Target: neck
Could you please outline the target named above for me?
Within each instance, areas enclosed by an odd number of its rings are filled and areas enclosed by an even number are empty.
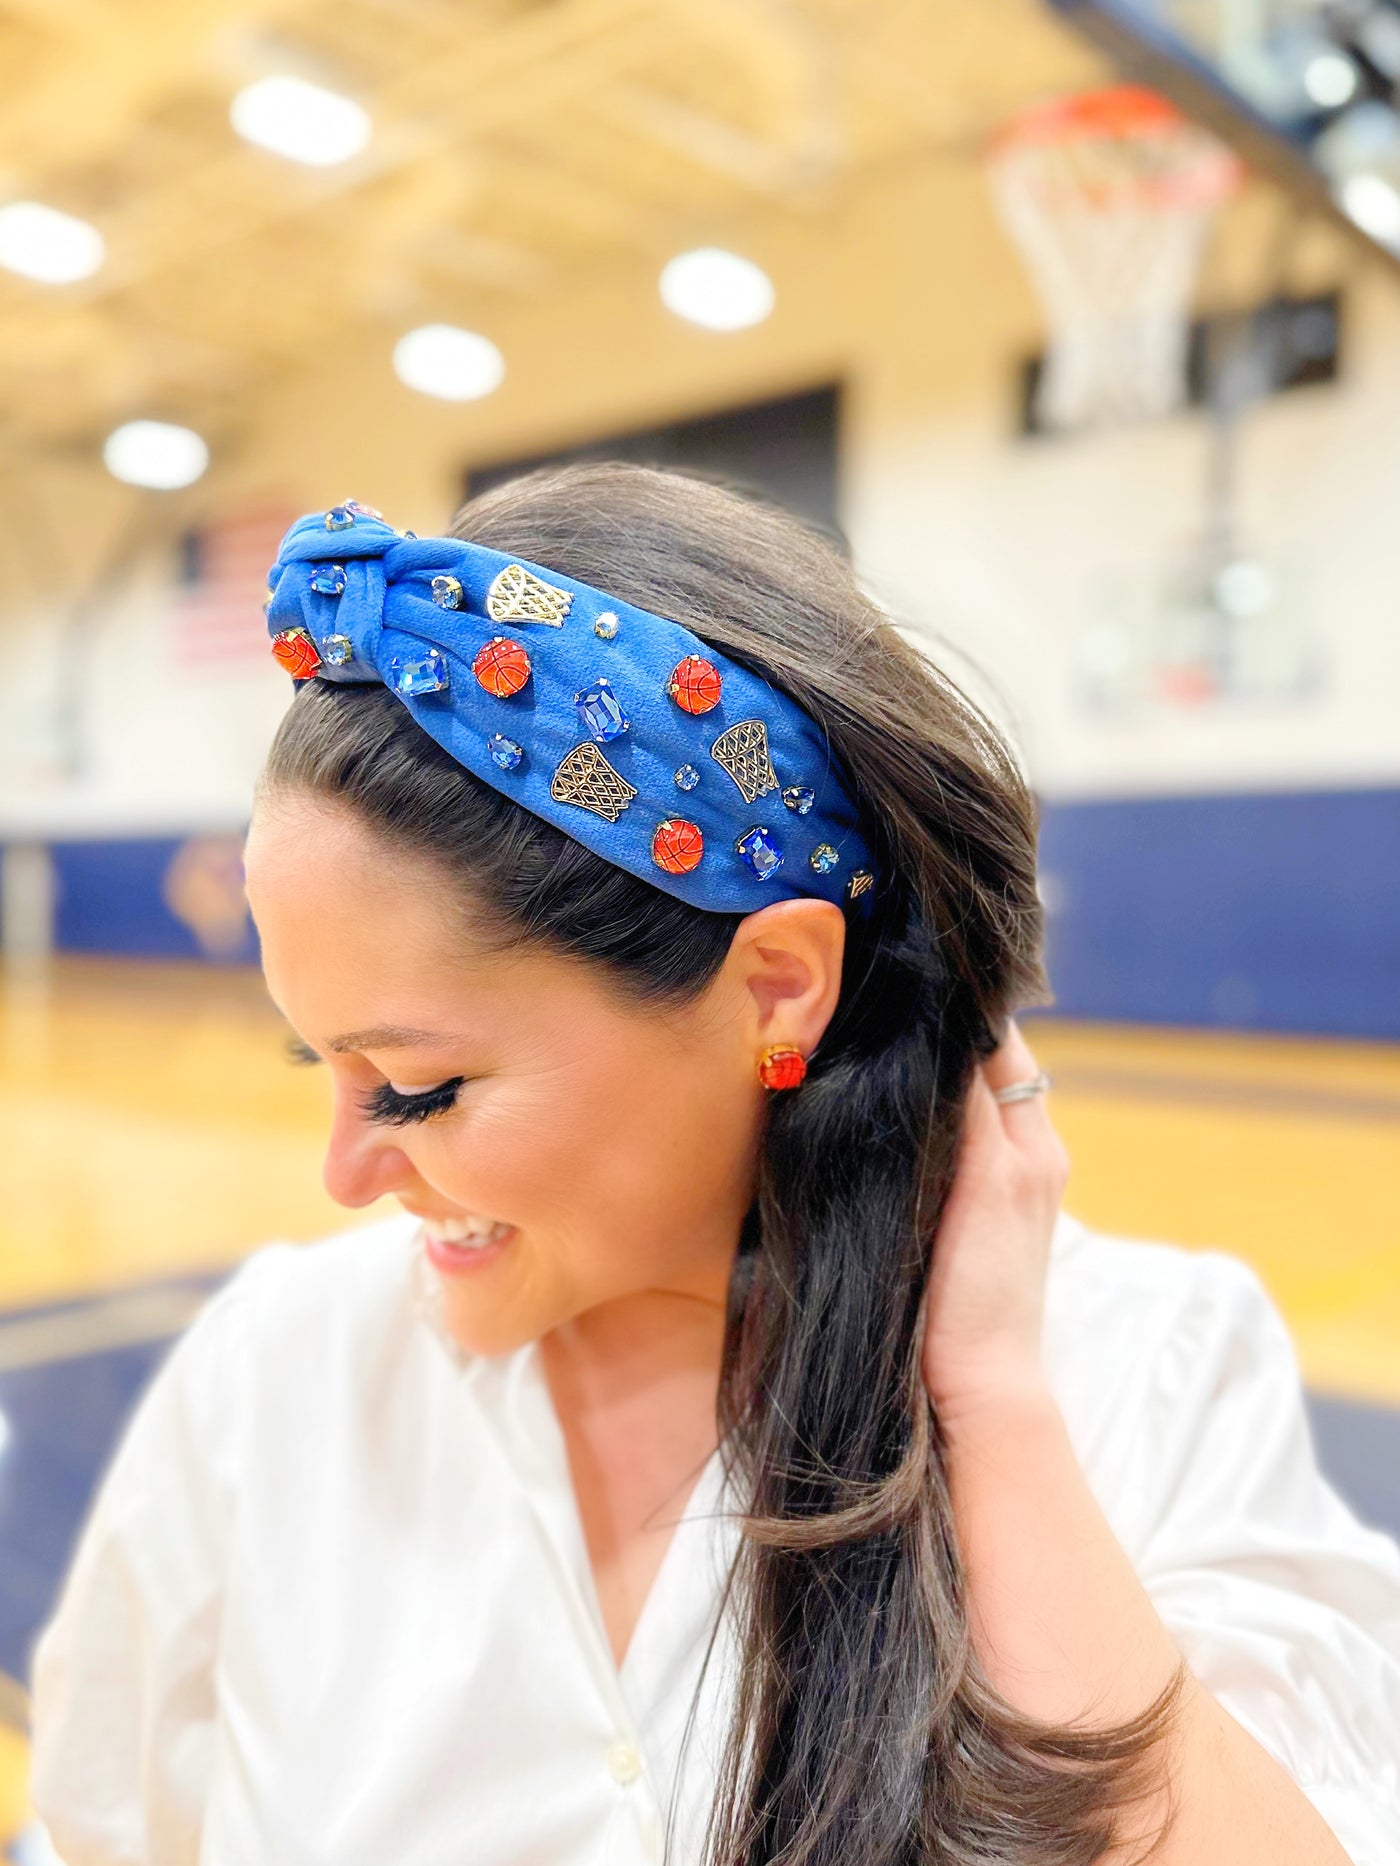
[[[552,1382],[569,1408],[587,1410],[654,1403],[681,1390],[694,1397],[699,1389],[707,1395],[711,1412],[718,1383],[724,1336],[725,1294],[647,1290],[605,1303],[552,1330],[542,1343]]]

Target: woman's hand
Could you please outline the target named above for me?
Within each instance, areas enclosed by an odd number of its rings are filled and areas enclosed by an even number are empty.
[[[1004,1043],[974,1074],[968,1097],[962,1143],[953,1186],[934,1240],[926,1303],[924,1376],[929,1395],[946,1425],[968,1410],[1044,1388],[1040,1340],[1051,1237],[1069,1170],[1068,1155],[1050,1120],[1043,1095],[1002,1106],[992,1092],[1035,1077],[1039,1066],[1013,1020]]]

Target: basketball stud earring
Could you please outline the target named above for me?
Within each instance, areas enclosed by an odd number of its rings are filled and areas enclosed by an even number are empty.
[[[771,1089],[790,1089],[798,1087],[804,1079],[807,1068],[806,1060],[798,1049],[790,1045],[773,1045],[764,1049],[758,1061],[758,1074],[762,1084]]]

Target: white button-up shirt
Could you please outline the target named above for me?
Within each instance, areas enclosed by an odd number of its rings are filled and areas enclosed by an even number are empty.
[[[490,1359],[460,1354],[445,1332],[413,1220],[403,1218],[305,1246],[271,1245],[255,1253],[213,1297],[167,1358],[133,1415],[93,1503],[57,1605],[33,1652],[33,1799],[65,1866],[657,1866],[670,1813],[677,1866],[697,1861],[733,1677],[733,1653],[720,1629],[688,1749],[682,1743],[735,1530],[724,1517],[717,1455],[690,1495],[620,1668],[613,1661],[598,1606],[565,1453],[537,1345]],[[1105,1238],[1062,1216],[1051,1255],[1044,1340],[1045,1368],[1093,1492],[1197,1676],[1295,1778],[1359,1866],[1400,1866],[1400,1549],[1356,1520],[1316,1470],[1289,1335],[1253,1272],[1232,1257]]]

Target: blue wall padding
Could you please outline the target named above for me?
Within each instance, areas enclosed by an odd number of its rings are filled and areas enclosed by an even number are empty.
[[[1400,1039],[1400,794],[1400,789],[1158,798],[1047,804],[1042,817],[1041,866],[1048,903],[1050,969],[1060,1014],[1079,1017]]]
[[[245,921],[241,937],[234,944],[222,939],[212,948],[200,940],[190,919],[180,919],[167,903],[165,883],[172,863],[184,844],[179,838],[132,838],[126,839],[59,842],[51,846],[57,892],[55,944],[61,950],[85,953],[254,964],[259,956],[250,922]]]
[[[1400,1039],[1400,788],[1304,793],[1183,796],[1047,804],[1041,825],[1041,863],[1048,900],[1050,970],[1061,1014],[1088,1018]],[[57,944],[66,951],[205,959],[210,953],[163,899],[164,878],[181,843],[172,838],[57,843],[53,849],[59,889]],[[251,925],[241,946],[219,955],[237,962],[257,962]]]

